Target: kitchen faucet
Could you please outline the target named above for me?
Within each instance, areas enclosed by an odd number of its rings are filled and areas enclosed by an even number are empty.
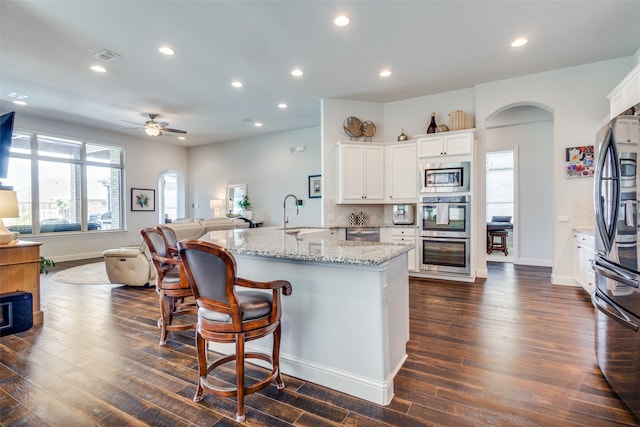
[[[289,197],[293,197],[295,199],[296,209],[296,215],[298,215],[299,211],[299,202],[296,196],[292,194],[288,194],[284,199],[283,206],[283,228],[282,226],[283,231],[286,231],[286,225],[288,222],[288,220],[286,216],[286,202]]]

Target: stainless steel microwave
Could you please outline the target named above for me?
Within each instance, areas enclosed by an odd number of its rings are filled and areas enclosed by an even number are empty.
[[[458,162],[454,163],[448,163],[426,164],[421,165],[421,193],[440,193],[463,192],[469,192],[470,170],[470,162]]]

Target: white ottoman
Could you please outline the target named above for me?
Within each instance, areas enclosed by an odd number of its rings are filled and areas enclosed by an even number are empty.
[[[118,283],[130,286],[144,286],[153,281],[155,277],[155,273],[142,247],[137,246],[133,247],[125,247],[117,249],[110,249],[103,252],[107,274],[111,283]]]

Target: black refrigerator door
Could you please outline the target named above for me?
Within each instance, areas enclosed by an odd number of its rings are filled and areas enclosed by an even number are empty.
[[[608,258],[614,245],[616,234],[616,228],[620,205],[620,166],[618,152],[616,147],[612,129],[609,128],[600,148],[596,166],[594,189],[595,218],[596,224],[595,242],[596,250],[602,255]]]
[[[613,389],[635,415],[640,419],[640,335],[638,331],[640,327],[640,318],[634,316],[612,302],[597,289],[591,296],[596,315],[595,346],[596,355],[600,369]]]
[[[635,316],[640,318],[640,276],[637,272],[622,268],[599,256],[597,256],[593,263],[594,270],[596,274],[596,289],[609,300]]]

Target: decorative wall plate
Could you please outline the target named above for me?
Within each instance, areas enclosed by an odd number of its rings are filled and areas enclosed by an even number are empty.
[[[375,135],[376,131],[376,127],[374,123],[370,121],[363,121],[361,127],[362,131],[362,135],[366,138],[371,138]]]
[[[343,127],[346,134],[352,138],[356,139],[362,135],[362,128],[361,130],[362,122],[358,118],[354,117],[349,117],[343,122]]]

